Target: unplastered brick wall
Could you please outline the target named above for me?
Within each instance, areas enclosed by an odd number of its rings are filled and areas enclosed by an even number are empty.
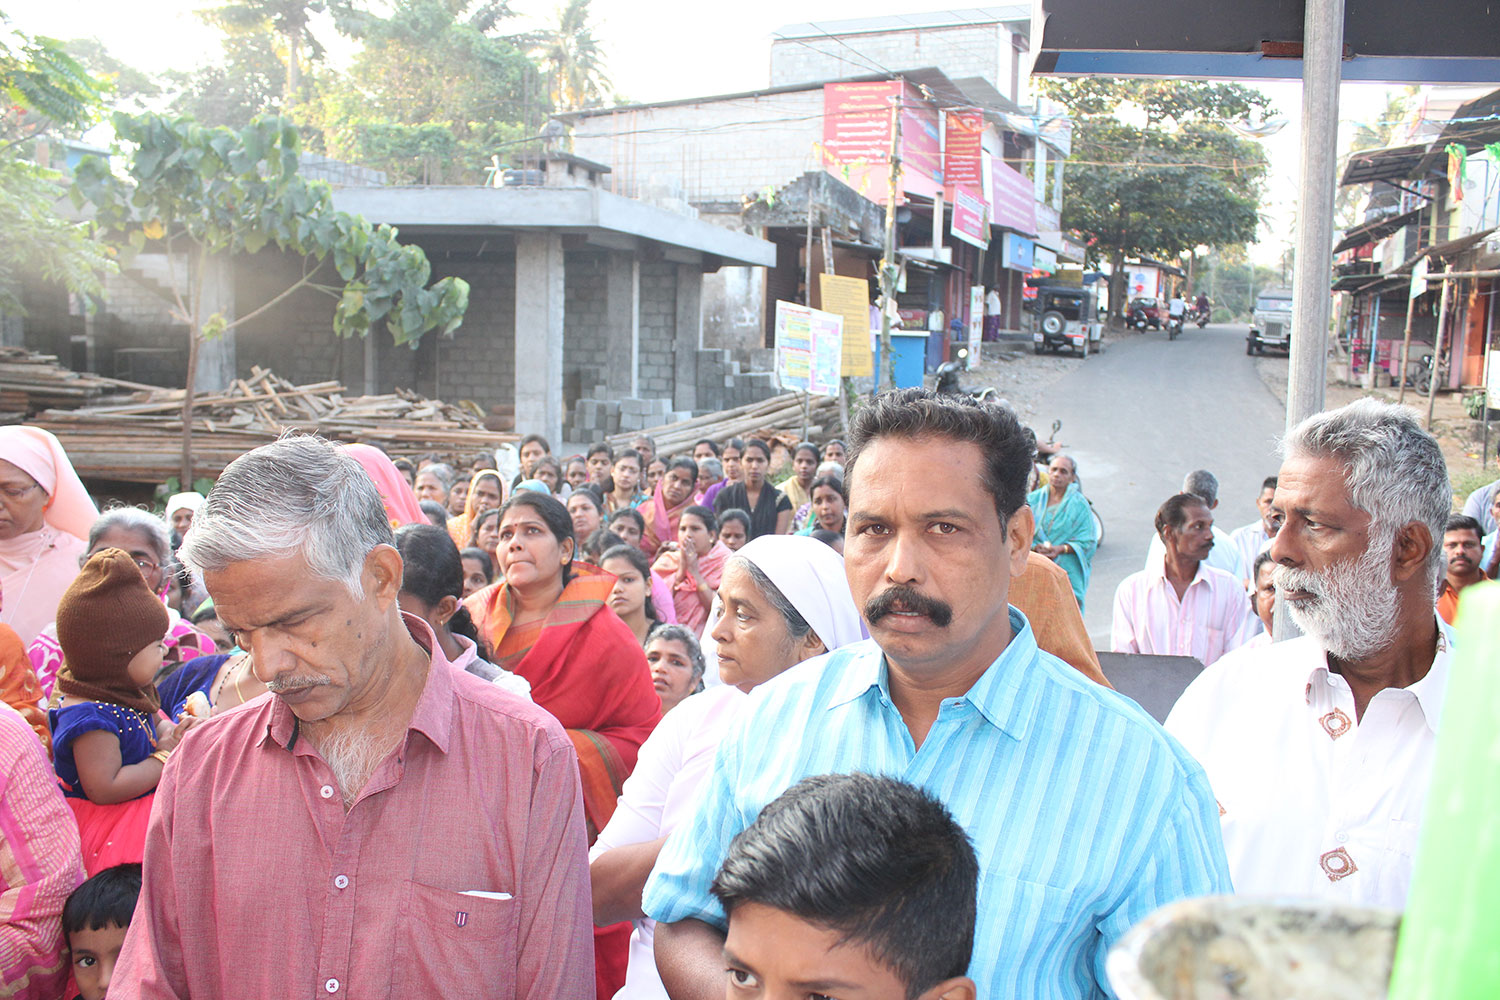
[[[638,385],[638,396],[648,399],[664,397],[670,400],[673,394],[675,375],[676,289],[677,265],[667,262],[648,262],[640,266],[640,322],[639,326],[640,362]]]
[[[771,86],[778,86],[869,74],[873,65],[896,71],[935,66],[954,79],[979,75],[1000,88],[1003,65],[1011,56],[1011,29],[997,22],[956,26],[938,26],[841,35],[836,37],[785,38],[773,41],[771,52]],[[1007,75],[1001,92],[1009,92]]]
[[[606,280],[607,254],[600,252],[570,252],[565,255],[564,349],[563,362],[565,415],[572,416],[578,399],[593,395],[603,381],[606,365],[628,365],[629,358],[607,358],[607,299]]]
[[[438,395],[447,400],[472,399],[486,409],[513,405],[515,386],[515,260],[512,253],[496,254],[490,253],[479,259],[445,261],[442,273],[435,272],[434,277],[452,275],[464,278],[470,285],[469,305],[462,325],[451,340],[441,340],[438,345]]]

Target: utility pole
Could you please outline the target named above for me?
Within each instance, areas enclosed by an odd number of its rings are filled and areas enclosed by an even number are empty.
[[[1330,276],[1332,271],[1333,221],[1337,171],[1337,139],[1346,0],[1307,0],[1304,15],[1300,183],[1293,281],[1293,320],[1288,377],[1286,428],[1288,433],[1306,418],[1323,410],[1325,402],[1327,341],[1331,312]],[[1275,641],[1282,641],[1302,634],[1287,612],[1285,601],[1278,592],[1273,618]]]
[[[879,393],[883,381],[888,388],[895,388],[891,340],[891,309],[894,298],[898,269],[896,261],[896,225],[898,190],[900,178],[902,124],[901,109],[905,81],[900,81],[901,87],[892,99],[889,185],[886,211],[883,258],[881,262],[880,279],[881,296],[880,363],[872,396]]]

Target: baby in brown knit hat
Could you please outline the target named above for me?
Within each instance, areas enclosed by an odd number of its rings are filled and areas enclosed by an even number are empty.
[[[92,556],[63,595],[57,610],[56,630],[65,661],[55,686],[62,699],[49,714],[54,744],[54,766],[80,827],[85,868],[89,875],[116,864],[142,861],[149,808],[168,755],[197,719],[175,724],[162,713],[153,678],[163,659],[162,640],[170,624],[167,612],[128,553],[108,548]]]

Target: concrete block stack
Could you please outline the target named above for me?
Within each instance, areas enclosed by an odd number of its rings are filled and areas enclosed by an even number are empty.
[[[570,439],[582,442],[593,442],[620,431],[621,413],[621,402],[597,398],[580,398],[575,405],[567,435]]]
[[[763,401],[777,395],[781,392],[774,373],[774,352],[767,350],[751,351],[752,363],[749,370],[733,359],[730,350],[704,349],[698,351],[697,397],[700,411],[725,410]]]

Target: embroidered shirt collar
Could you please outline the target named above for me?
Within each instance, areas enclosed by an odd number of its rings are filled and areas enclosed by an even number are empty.
[[[1446,691],[1449,663],[1453,648],[1453,633],[1450,626],[1440,618],[1436,618],[1438,634],[1434,659],[1427,673],[1419,680],[1403,689],[1412,693],[1422,711],[1425,722],[1432,733],[1437,733]],[[1315,640],[1307,647],[1315,652],[1315,658],[1308,675],[1308,691],[1315,684],[1323,684],[1333,672],[1328,668],[1326,651]]]

